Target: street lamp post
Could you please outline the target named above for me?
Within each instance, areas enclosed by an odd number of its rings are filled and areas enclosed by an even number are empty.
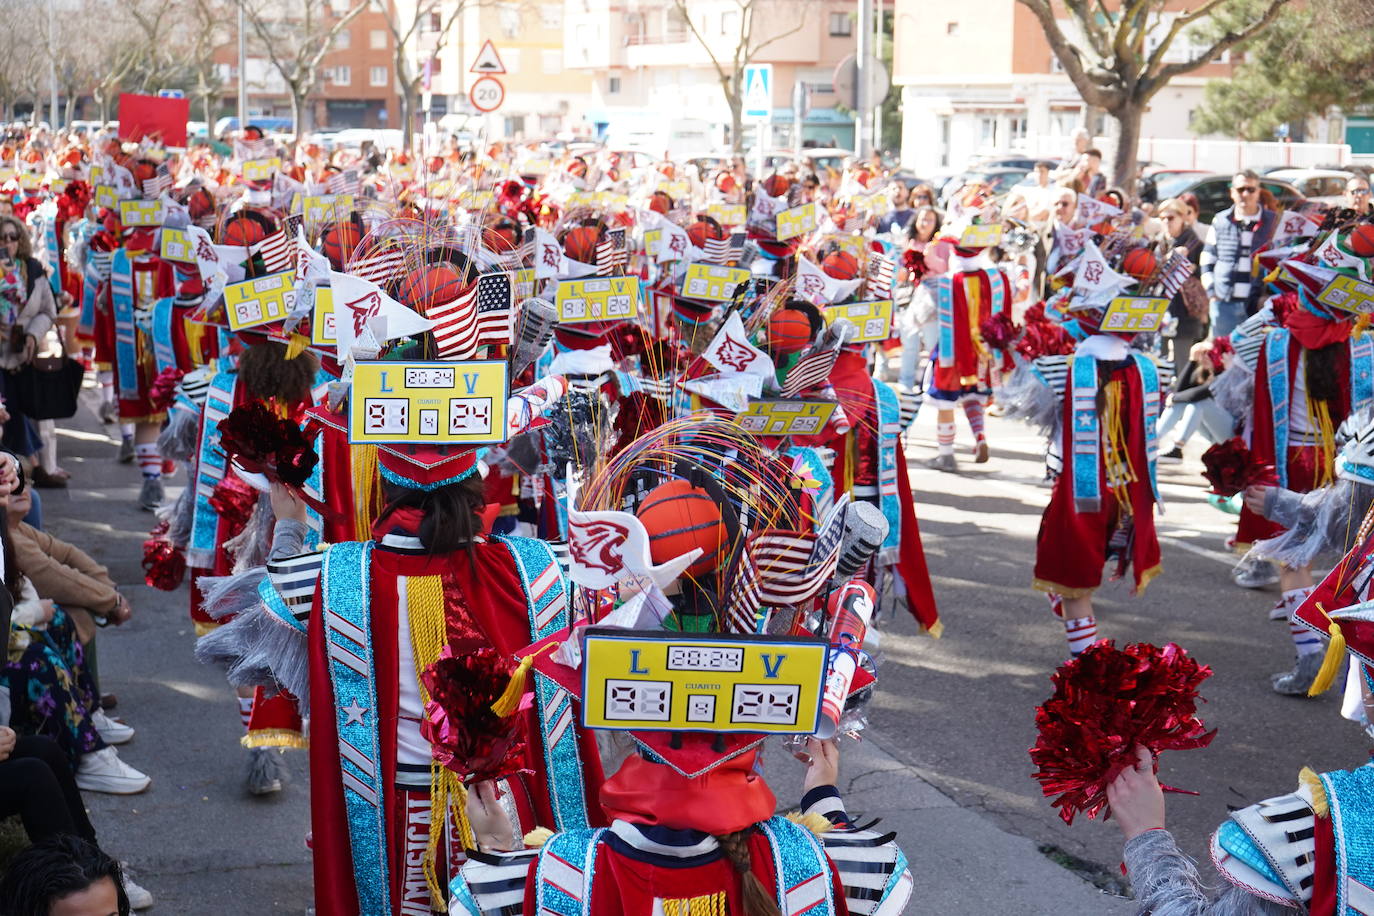
[[[49,0],[48,8],[49,20],[49,70],[50,92],[50,125],[54,131],[58,128],[60,121],[58,113],[58,90],[56,73],[55,50],[57,46],[56,35],[56,0]]]
[[[238,49],[237,114],[239,131],[243,131],[247,125],[246,72],[246,28],[244,7],[240,3],[238,10]]]

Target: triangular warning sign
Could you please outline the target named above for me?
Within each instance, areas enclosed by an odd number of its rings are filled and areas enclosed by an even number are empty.
[[[491,40],[487,39],[483,44],[469,72],[477,74],[503,74],[507,72]]]

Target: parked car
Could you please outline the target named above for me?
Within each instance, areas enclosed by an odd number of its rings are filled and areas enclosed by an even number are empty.
[[[1229,174],[1182,174],[1157,182],[1158,199],[1161,201],[1191,192],[1197,196],[1200,208],[1199,221],[1207,223],[1219,212],[1231,206],[1230,186],[1233,176]],[[1266,176],[1260,179],[1261,186],[1272,193],[1282,209],[1300,209],[1309,202],[1292,183]]]
[[[1354,174],[1346,170],[1330,169],[1312,169],[1286,168],[1267,173],[1266,178],[1283,180],[1293,184],[1307,199],[1329,206],[1343,204],[1346,181]]]
[[[1000,168],[1016,168],[1028,170],[1032,170],[1040,159],[1024,156],[995,156],[993,157],[975,157],[970,161],[969,170],[982,170]]]
[[[975,181],[987,184],[994,193],[1001,193],[1023,181],[1029,173],[1030,169],[1022,168],[999,167],[995,168],[968,170],[955,175],[946,182],[941,190],[940,196],[941,204],[945,205],[953,194],[965,185]]]

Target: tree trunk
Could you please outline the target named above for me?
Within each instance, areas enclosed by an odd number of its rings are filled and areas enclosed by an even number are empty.
[[[291,152],[294,157],[295,146],[299,142],[304,125],[304,110],[306,102],[305,94],[299,87],[292,85],[290,89],[290,96],[294,139],[291,145]]]
[[[412,150],[412,137],[414,129],[415,114],[418,108],[418,100],[415,83],[411,81],[399,81],[401,86],[399,94],[399,111],[398,126],[402,132],[402,150],[408,153]]]
[[[732,153],[739,156],[742,152],[743,144],[742,99],[738,91],[727,88],[726,95],[731,114],[731,124],[730,141]],[[742,81],[737,79],[736,86]]]
[[[1137,102],[1128,102],[1121,106],[1113,109],[1109,112],[1119,125],[1118,140],[1111,177],[1111,184],[1123,190],[1129,198],[1134,196],[1135,190],[1134,182],[1138,171],[1138,153],[1144,104]]]

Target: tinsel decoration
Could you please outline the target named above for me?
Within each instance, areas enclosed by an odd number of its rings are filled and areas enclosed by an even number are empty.
[[[158,536],[155,536],[144,542],[142,563],[145,574],[145,583],[152,588],[171,592],[180,586],[187,568],[185,550]]]
[[[1006,350],[1014,343],[1019,332],[1008,312],[997,312],[981,323],[980,330],[984,343],[993,348],[1001,350]]]
[[[172,366],[161,371],[153,382],[150,391],[150,401],[159,412],[165,411],[173,404],[178,386],[186,373],[182,370]]]
[[[220,448],[233,460],[246,470],[264,474],[270,479],[298,488],[304,487],[319,458],[296,422],[275,415],[262,401],[235,407],[219,424]]]
[[[506,777],[526,770],[526,743],[522,717],[503,718],[491,709],[503,692],[516,665],[510,659],[487,646],[464,650],[456,656],[451,645],[446,645],[437,660],[422,672],[421,680],[430,695],[421,727],[422,735],[431,743],[434,759],[441,765],[459,775],[466,784]]]
[[[1046,316],[1044,303],[1036,303],[1028,308],[1023,317],[1024,331],[1015,346],[1016,352],[1028,362],[1043,356],[1072,354],[1076,346],[1075,341],[1060,325]]]
[[[215,486],[208,501],[210,506],[229,527],[229,531],[241,531],[247,523],[258,500],[258,492],[235,475],[231,474]]]
[[[1107,804],[1106,788],[1126,767],[1135,765],[1137,747],[1143,746],[1156,755],[1163,751],[1199,748],[1209,745],[1217,732],[1207,730],[1196,714],[1199,685],[1212,674],[1211,667],[1200,665],[1175,643],[1159,647],[1146,643],[1131,644],[1122,650],[1104,639],[1061,666],[1051,678],[1055,693],[1036,710],[1037,741],[1028,752],[1037,769],[1034,775],[1046,797],[1057,796],[1052,803],[1068,825],[1080,812],[1093,819]]]
[[[1220,373],[1226,369],[1225,357],[1229,355],[1235,355],[1235,350],[1229,336],[1222,336],[1213,338],[1211,346],[1206,355],[1214,373]]]
[[[902,254],[902,264],[908,273],[908,281],[914,285],[919,283],[928,271],[923,252],[909,249]]]
[[[1211,446],[1202,456],[1204,466],[1203,475],[1212,486],[1211,492],[1222,497],[1230,498],[1250,486],[1274,481],[1274,470],[1272,466],[1259,464],[1240,436]]]

